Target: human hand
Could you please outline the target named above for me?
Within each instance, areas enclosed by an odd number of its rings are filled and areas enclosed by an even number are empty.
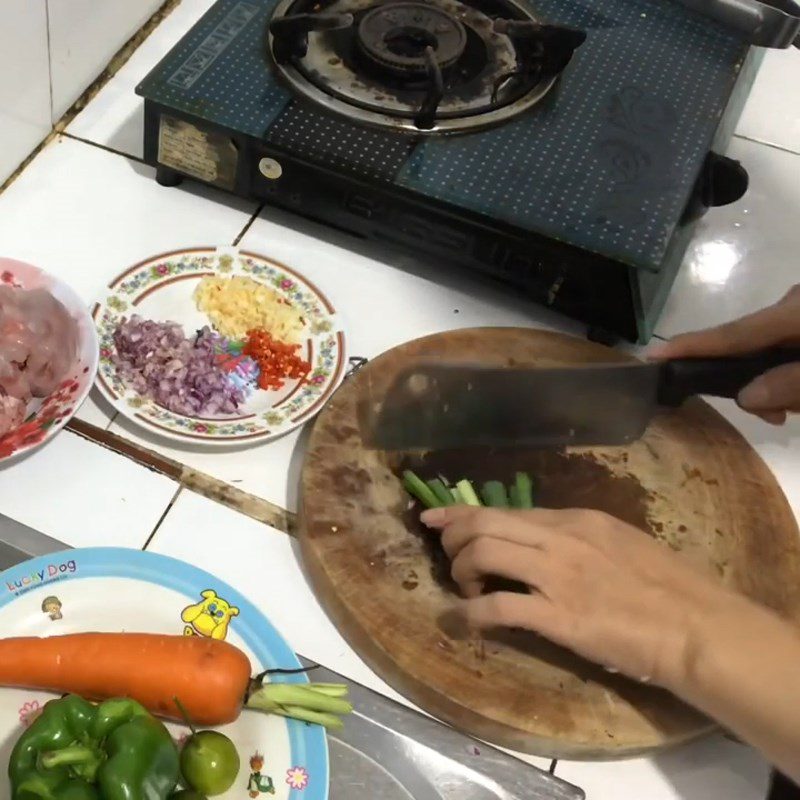
[[[461,607],[469,623],[478,629],[509,627],[530,629],[590,660],[639,680],[649,680],[678,692],[705,636],[707,624],[721,615],[739,615],[738,603],[748,603],[679,555],[649,537],[646,533],[604,513],[590,510],[551,510],[511,511],[460,506],[424,511],[422,522],[441,532],[442,544],[452,562],[452,574],[466,598]],[[490,575],[522,582],[530,588],[530,594],[500,592],[482,595],[483,580]]]
[[[739,319],[711,329],[680,335],[663,344],[655,346],[648,355],[655,359],[669,359],[740,355],[757,350],[782,346],[800,346],[800,283],[794,287],[776,304]],[[775,368],[758,377],[740,392],[737,401],[742,408],[759,416],[770,423],[779,425],[784,423],[788,412],[800,412],[800,362]]]

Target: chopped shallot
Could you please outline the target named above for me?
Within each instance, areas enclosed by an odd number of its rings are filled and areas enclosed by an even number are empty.
[[[188,339],[180,325],[173,322],[162,323],[143,319],[136,314],[129,319],[123,318],[114,333],[115,353],[112,358],[119,375],[126,384],[139,394],[176,413],[191,417],[224,415],[235,413],[244,399],[242,390],[233,385],[215,357],[215,336],[206,325],[193,339]]]

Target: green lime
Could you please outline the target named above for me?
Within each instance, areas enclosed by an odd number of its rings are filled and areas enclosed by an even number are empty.
[[[183,778],[190,788],[208,797],[224,793],[232,786],[238,775],[240,767],[240,759],[233,742],[225,735],[215,731],[199,731],[188,738],[181,752],[180,764]]]

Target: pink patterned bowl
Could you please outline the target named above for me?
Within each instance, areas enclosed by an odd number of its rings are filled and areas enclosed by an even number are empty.
[[[97,334],[87,306],[70,287],[55,277],[32,265],[6,258],[0,258],[0,282],[28,289],[37,288],[45,289],[64,305],[78,326],[78,353],[76,359],[55,391],[43,398],[36,398],[29,404],[25,421],[18,427],[0,438],[0,464],[36,447],[55,435],[75,413],[90,391],[97,372],[99,352]]]

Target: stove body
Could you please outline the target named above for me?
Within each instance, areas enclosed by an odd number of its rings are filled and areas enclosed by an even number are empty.
[[[503,282],[533,299],[603,331],[637,342],[649,339],[698,218],[708,207],[737,199],[746,188],[746,173],[713,153],[724,153],[761,58],[734,33],[667,0],[468,0],[428,0],[422,3],[363,0],[219,0],[136,89],[145,98],[145,158],[165,185],[188,177],[247,198],[263,200],[358,235],[404,247],[432,261],[452,263]],[[371,64],[368,76],[346,72],[366,59]],[[541,22],[557,42],[541,47]],[[460,22],[448,24],[439,10]],[[534,28],[540,43],[528,41]]]

